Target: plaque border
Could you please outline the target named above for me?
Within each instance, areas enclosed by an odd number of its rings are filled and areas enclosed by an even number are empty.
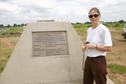
[[[68,35],[67,34],[68,34],[66,30],[60,30],[56,31],[31,31],[31,36],[33,36],[33,33],[37,33],[46,32],[65,32],[66,34],[67,49],[68,49],[67,51],[67,54],[65,55],[69,55],[69,51],[68,41]],[[33,37],[32,39],[32,57],[49,57],[47,56],[33,56]],[[56,55],[51,55],[54,56],[58,56]],[[61,55],[60,54],[60,56],[61,56]]]

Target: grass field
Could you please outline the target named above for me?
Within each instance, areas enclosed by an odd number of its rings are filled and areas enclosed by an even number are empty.
[[[108,75],[115,83],[116,84],[125,84],[126,80],[126,54],[125,56],[126,52],[126,42],[122,40],[121,31],[122,33],[121,29],[122,30],[121,28],[110,28],[112,34],[113,46],[112,51],[108,53],[107,58],[106,56],[107,60],[108,71]],[[1,35],[0,38],[0,72],[2,72],[7,62],[14,47],[19,38],[20,34],[15,36],[15,35],[8,33],[10,34]],[[86,31],[88,26],[89,28],[89,25],[77,24],[73,26],[75,27],[75,29],[80,36],[82,40],[84,40],[86,36]],[[16,31],[15,28],[14,31]]]

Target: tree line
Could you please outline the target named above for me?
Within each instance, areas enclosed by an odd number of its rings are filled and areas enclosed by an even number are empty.
[[[21,24],[17,24],[9,25],[11,24],[6,25],[0,24],[0,28],[4,28],[8,27],[6,28],[11,27],[22,27],[28,25],[23,23]]]
[[[126,21],[124,20],[118,20],[120,21],[107,22],[101,21],[103,24],[110,28],[123,28],[124,26],[125,24],[126,26]],[[91,23],[92,22],[87,22],[89,21],[82,23],[78,22],[74,23],[71,24],[78,26],[76,25],[82,25],[83,23],[86,27],[90,27]]]
[[[108,22],[100,21],[103,23],[109,23],[107,24],[117,23],[126,24],[126,21],[124,20],[120,20],[118,21]],[[87,22],[89,21],[82,23],[78,22],[74,23],[71,24],[90,24],[92,22]]]

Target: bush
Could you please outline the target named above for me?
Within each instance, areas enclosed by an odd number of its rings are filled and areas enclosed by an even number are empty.
[[[4,30],[4,27],[0,33],[2,35],[8,35],[21,34],[23,32],[24,28],[22,27],[13,27],[9,28],[5,28]]]

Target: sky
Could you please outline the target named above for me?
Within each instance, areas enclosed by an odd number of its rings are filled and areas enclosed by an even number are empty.
[[[101,12],[101,21],[109,21],[107,22],[113,21],[126,20],[126,0],[0,0],[0,24],[14,24],[14,23],[18,24],[23,23],[34,22],[38,20],[49,20],[62,21],[66,21],[76,23],[74,22],[79,22],[83,23],[89,21],[88,16],[88,10],[89,12],[90,8],[95,7],[99,8],[99,9]]]

